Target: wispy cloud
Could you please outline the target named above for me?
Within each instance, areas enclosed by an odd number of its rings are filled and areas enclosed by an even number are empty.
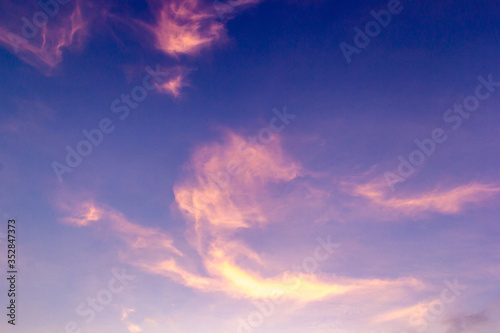
[[[176,57],[183,54],[193,55],[198,53],[203,49],[209,48],[228,39],[225,24],[226,21],[235,17],[238,13],[247,8],[260,2],[260,0],[240,0],[225,2],[215,1],[212,6],[210,2],[206,2],[199,0],[189,0],[185,1],[177,0],[166,2],[149,1],[153,7],[157,7],[156,23],[148,27],[156,38],[156,47],[163,52],[169,55]]]
[[[481,204],[486,200],[496,195],[500,192],[500,187],[494,184],[485,184],[476,182],[472,182],[468,184],[455,186],[447,189],[441,189],[439,186],[430,191],[404,196],[400,195],[396,196],[387,191],[386,187],[382,181],[373,181],[373,182],[358,184],[354,183],[344,182],[343,184],[347,191],[353,195],[362,197],[377,207],[387,209],[391,211],[403,213],[408,215],[417,216],[429,212],[435,212],[445,214],[456,214],[463,211],[468,205],[475,204]]]
[[[169,70],[171,73],[170,77],[164,82],[158,85],[158,91],[164,93],[168,94],[176,98],[180,96],[182,88],[190,85],[186,81],[187,74],[192,70],[182,66],[175,66]]]
[[[33,135],[48,135],[46,128],[47,123],[54,120],[57,114],[57,112],[39,100],[24,100],[16,99],[14,102],[18,111],[4,122],[0,127],[0,131],[5,133],[17,135],[21,139],[28,141]]]
[[[88,33],[90,19],[83,16],[81,2],[76,1],[70,14],[66,13],[60,13],[63,8],[59,8],[54,16],[48,16],[43,12],[39,12],[46,16],[48,21],[45,25],[37,26],[25,17],[32,17],[34,12],[41,9],[35,6],[20,9],[13,15],[15,18],[9,21],[9,28],[6,26],[0,26],[0,43],[15,53],[20,59],[36,68],[45,75],[50,75],[55,67],[62,62],[64,49],[67,48],[77,49],[81,47]],[[13,26],[18,26],[19,30],[12,29]]]
[[[121,213],[112,208],[102,205],[97,205],[91,200],[81,202],[76,201],[61,200],[58,203],[60,209],[68,213],[68,217],[62,218],[62,222],[79,227],[94,226],[105,229],[122,239],[127,244],[129,248],[137,250],[161,250],[175,255],[182,256],[181,252],[174,247],[172,238],[162,233],[157,229],[145,227],[130,221]]]
[[[399,320],[410,321],[411,318],[415,319],[419,321],[423,318],[423,316],[427,310],[430,302],[423,302],[412,306],[400,308],[381,313],[377,315],[372,318],[372,323],[377,324]]]
[[[129,320],[129,315],[134,312],[135,312],[135,309],[122,308],[122,316],[121,320],[124,321],[127,326],[128,331],[131,333],[138,333],[142,332],[142,328],[140,326],[133,323]]]
[[[209,47],[223,40],[226,35],[224,24],[217,21],[215,12],[203,2],[198,0],[191,0],[183,1],[175,0],[177,1],[161,2],[157,17],[157,21],[155,25],[151,26],[151,30],[156,37],[156,45],[158,49],[172,56],[176,56],[180,54],[194,54],[205,48]]]
[[[171,237],[158,230],[147,228],[127,220],[125,216],[112,208],[87,202],[78,206],[82,210],[75,210],[75,205],[65,205],[70,215],[64,221],[79,226],[97,226],[104,223],[127,243],[126,260],[149,272],[168,277],[185,286],[206,292],[221,291],[234,298],[264,299],[281,294],[283,298],[296,301],[302,304],[337,296],[359,292],[364,290],[379,291],[408,287],[419,288],[423,284],[415,278],[402,278],[394,280],[340,277],[333,274],[299,274],[293,279],[279,271],[268,272],[269,264],[263,255],[257,252],[238,235],[247,230],[256,230],[274,223],[268,207],[284,199],[272,195],[268,189],[281,184],[290,184],[302,174],[302,167],[285,155],[278,138],[262,149],[255,148],[237,134],[229,132],[222,142],[200,146],[195,152],[187,167],[188,175],[174,187],[175,200],[179,210],[185,215],[188,225],[187,240],[197,252],[197,256],[193,257],[180,252],[173,244]],[[216,185],[217,179],[222,176],[221,172],[229,167],[234,171],[233,178],[221,186]],[[201,264],[204,270],[195,269]],[[142,255],[138,255],[138,250],[143,250]]]

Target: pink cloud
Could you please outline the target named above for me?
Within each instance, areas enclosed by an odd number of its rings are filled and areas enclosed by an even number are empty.
[[[243,0],[231,1],[224,3],[216,2],[211,6],[209,2],[205,2],[200,0],[176,0],[168,2],[161,2],[156,19],[156,24],[149,26],[149,30],[153,33],[156,38],[156,47],[167,54],[175,57],[181,54],[198,54],[202,49],[209,48],[228,39],[225,24],[221,21],[232,18],[243,9],[261,2],[258,0]],[[151,1],[155,6],[158,2]]]
[[[58,201],[58,207],[68,215],[62,219],[62,222],[79,227],[83,227],[94,226],[108,231],[117,236],[127,244],[129,249],[138,250],[154,251],[158,250],[165,251],[173,255],[182,256],[182,254],[173,244],[172,238],[153,228],[144,227],[139,224],[130,221],[121,213],[110,207],[96,204],[93,200],[66,200]]]
[[[500,192],[500,187],[492,184],[485,184],[474,182],[464,185],[460,185],[446,189],[441,189],[438,187],[430,191],[417,194],[403,196],[391,194],[388,190],[387,185],[382,181],[375,181],[367,183],[357,184],[344,182],[343,184],[346,190],[353,195],[361,197],[367,200],[376,207],[413,216],[418,216],[424,213],[431,212],[435,212],[445,214],[456,214],[463,211],[467,207],[474,204],[478,205],[496,195]]]
[[[179,66],[175,66],[169,70],[171,73],[170,77],[166,81],[162,83],[157,86],[159,92],[165,93],[170,95],[176,98],[180,96],[182,88],[189,85],[186,78],[188,74],[191,70],[185,67]]]
[[[50,75],[53,69],[62,61],[64,48],[70,48],[77,49],[82,46],[88,32],[89,20],[83,17],[82,12],[82,6],[80,2],[76,2],[70,14],[63,12],[64,7],[58,4],[57,11],[51,9],[55,16],[48,15],[37,6],[32,8],[26,8],[26,13],[20,12],[17,13],[17,20],[12,20],[10,25],[15,26],[19,26],[19,32],[16,28],[11,31],[4,26],[0,26],[0,42],[13,51],[20,59],[36,68],[45,75]],[[38,25],[33,22],[37,19],[29,20],[37,13],[42,13],[47,19],[46,25]],[[43,17],[39,15],[35,17]]]
[[[225,35],[225,29],[223,24],[216,20],[216,16],[214,12],[202,2],[198,0],[193,0],[162,2],[157,17],[157,22],[151,29],[156,38],[156,47],[169,55],[176,56],[179,54],[193,54],[224,39]]]
[[[299,304],[358,293],[362,291],[384,292],[390,296],[389,290],[401,290],[406,287],[420,288],[423,284],[415,278],[405,278],[386,280],[374,278],[364,279],[337,276],[333,274],[297,273],[293,278],[288,274],[277,274],[269,269],[268,256],[257,251],[243,240],[240,233],[263,228],[276,222],[269,207],[280,203],[287,198],[286,192],[276,196],[268,189],[295,181],[303,174],[302,166],[287,156],[282,149],[280,139],[276,138],[264,147],[253,147],[243,137],[229,131],[222,142],[204,145],[195,151],[187,167],[188,175],[174,187],[175,205],[186,217],[187,229],[186,240],[196,252],[196,256],[188,255],[174,247],[171,237],[158,230],[143,227],[128,220],[123,214],[103,205],[97,205],[87,201],[82,205],[70,205],[69,217],[65,218],[65,222],[80,226],[98,227],[103,223],[113,230],[115,235],[125,240],[127,245],[123,259],[151,273],[165,276],[185,286],[205,292],[223,292],[233,298],[260,299],[279,296]],[[308,202],[301,199],[292,203],[308,210]],[[309,191],[312,196],[325,196],[322,191]],[[84,211],[77,211],[78,206]]]

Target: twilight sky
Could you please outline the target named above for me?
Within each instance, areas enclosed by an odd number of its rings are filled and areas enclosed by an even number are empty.
[[[232,0],[226,1],[178,0],[70,0],[4,1],[0,5],[0,96],[2,103],[0,118],[0,266],[7,271],[7,219],[16,218],[19,268],[16,327],[6,323],[7,281],[0,282],[1,332],[88,333],[234,333],[494,333],[500,330],[500,154],[500,31],[500,4],[496,1],[422,1]]]

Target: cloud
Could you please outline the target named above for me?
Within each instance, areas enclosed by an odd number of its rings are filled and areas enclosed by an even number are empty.
[[[173,245],[172,238],[159,230],[143,227],[126,219],[124,215],[109,207],[88,202],[78,205],[66,205],[71,215],[63,220],[76,226],[97,227],[104,224],[127,243],[128,248],[124,253],[124,260],[151,273],[165,276],[187,287],[206,292],[223,292],[232,298],[241,299],[260,299],[278,296],[302,304],[348,294],[352,295],[363,291],[380,292],[381,299],[394,294],[397,289],[422,287],[422,282],[410,277],[391,280],[372,278],[351,278],[328,274],[301,273],[291,274],[278,269],[269,269],[272,265],[266,260],[267,256],[256,251],[240,236],[247,231],[261,230],[276,222],[269,207],[280,205],[286,198],[286,192],[281,191],[278,197],[273,190],[285,185],[293,187],[303,173],[301,165],[292,160],[283,152],[280,139],[276,138],[266,146],[252,146],[241,136],[228,131],[222,141],[198,147],[186,168],[186,177],[174,186],[175,205],[185,216],[188,228],[185,240],[197,251],[195,256],[182,253]],[[293,204],[308,211],[308,202],[301,199]]]
[[[135,309],[122,308],[122,316],[121,320],[124,321],[127,326],[128,331],[132,333],[137,333],[142,332],[142,328],[138,325],[132,323],[129,319],[129,314],[135,312]]]
[[[122,321],[128,319],[129,314],[136,311],[134,310],[136,309],[132,309],[124,308],[122,310],[122,317],[121,319]]]
[[[382,183],[358,183],[345,181],[331,191],[324,190],[324,182],[308,181],[315,177],[283,151],[281,139],[277,136],[267,145],[254,145],[241,136],[231,131],[223,131],[224,135],[219,141],[198,146],[185,166],[183,178],[174,185],[175,202],[172,207],[185,218],[187,228],[184,240],[177,240],[184,250],[179,250],[174,244],[172,237],[159,229],[147,228],[129,220],[121,213],[110,207],[87,200],[65,206],[70,214],[63,221],[74,225],[100,228],[104,225],[128,245],[122,253],[122,259],[149,273],[164,276],[186,287],[205,292],[222,292],[234,299],[265,299],[279,296],[300,305],[345,296],[361,302],[365,294],[376,295],[381,303],[423,287],[423,283],[412,277],[385,279],[341,276],[330,273],[290,273],[272,265],[270,254],[259,251],[245,238],[245,234],[279,227],[288,228],[296,212],[306,212],[311,219],[313,211],[329,212],[331,206],[359,211],[359,206],[372,213],[377,209],[415,216],[427,212],[456,214],[472,203],[478,203],[500,191],[495,186],[476,183],[404,197],[389,198]],[[414,320],[428,304],[420,303],[411,307],[393,310],[373,317],[373,322],[378,324],[410,318]],[[301,238],[300,233],[291,236]]]
[[[252,262],[258,267],[266,267],[266,261],[235,235],[241,231],[262,228],[274,222],[270,217],[267,207],[286,199],[273,197],[269,188],[293,182],[303,173],[302,167],[286,156],[281,147],[281,143],[278,138],[265,147],[254,147],[236,133],[228,132],[223,142],[199,147],[193,155],[189,167],[192,172],[190,176],[174,187],[175,198],[179,208],[192,224],[190,241],[202,258],[210,279],[196,275],[181,268],[172,259],[154,268],[163,273],[174,272],[181,283],[203,290],[221,290],[236,298],[267,298],[282,293],[284,298],[305,303],[368,288],[378,289],[399,285],[419,285],[419,281],[412,279],[404,279],[397,281],[384,281],[376,279],[352,279],[333,276],[321,279],[313,274],[300,275],[300,285],[292,288],[293,283],[280,274],[266,277],[256,269],[250,269],[240,264],[244,259]]]
[[[184,87],[190,85],[186,82],[186,78],[191,69],[184,67],[180,66],[176,66],[169,69],[171,73],[170,77],[164,82],[157,85],[159,91],[163,93],[169,94],[176,98],[180,96],[181,90]]]
[[[190,55],[199,53],[202,49],[209,48],[219,43],[224,42],[227,38],[227,32],[224,22],[235,17],[240,11],[260,2],[260,0],[239,0],[226,2],[224,3],[217,1],[210,5],[210,2],[206,2],[199,0],[173,0],[175,1],[163,2],[151,1],[152,6],[160,6],[154,11],[158,12],[155,24],[147,27],[152,32],[156,39],[156,47],[163,52],[169,55],[176,57],[181,54]]]
[[[159,90],[168,94],[170,94],[175,97],[177,97],[180,95],[180,91],[184,84],[183,81],[183,76],[179,75],[173,79],[169,80],[170,81],[164,83],[159,86]]]
[[[132,323],[128,323],[127,326],[128,331],[132,333],[137,333],[142,332],[142,328],[141,327],[137,325]]]
[[[222,229],[232,229],[264,223],[266,219],[255,201],[256,192],[258,188],[269,182],[278,183],[292,180],[300,174],[300,167],[297,163],[287,160],[277,142],[265,147],[254,147],[241,137],[233,133],[228,132],[225,144],[216,144],[206,145],[197,149],[190,163],[190,167],[194,172],[192,178],[174,187],[174,191],[179,207],[189,215],[195,222],[195,229],[199,230],[204,227],[210,228],[212,233]]]
[[[225,24],[218,16],[217,7],[210,3],[199,0],[185,0],[164,1],[150,0],[150,9],[155,17],[155,23],[150,23],[117,15],[108,10],[112,3],[103,3],[98,5],[106,7],[100,11],[96,9],[97,3],[76,0],[63,5],[54,2],[56,7],[48,6],[48,14],[39,6],[32,5],[22,7],[10,1],[0,5],[4,13],[0,17],[3,23],[0,27],[0,43],[13,52],[23,61],[36,68],[45,75],[50,76],[55,68],[62,62],[64,49],[81,49],[89,33],[91,24],[96,21],[98,14],[102,19],[118,21],[125,24],[132,28],[142,40],[148,40],[143,33],[151,34],[154,38],[155,48],[171,56],[198,54],[203,49],[211,47],[228,39]],[[239,0],[226,3],[224,8],[231,8],[230,12],[225,13],[225,20],[232,18],[242,10],[261,1],[255,0]],[[177,97],[181,88],[184,84],[185,74],[179,74],[172,80],[162,85],[164,91]]]
[[[84,201],[63,199],[58,202],[59,208],[67,213],[67,216],[60,220],[65,223],[79,227],[95,226],[107,230],[121,239],[127,244],[129,249],[150,251],[161,250],[163,255],[167,254],[181,256],[183,255],[173,244],[172,238],[156,229],[142,226],[136,223],[129,221],[123,214],[112,208],[105,205],[97,205],[91,200]]]
[[[15,8],[18,10],[8,22],[10,26],[18,27],[18,29],[12,29],[13,33],[5,26],[0,26],[0,43],[12,51],[23,61],[36,68],[45,75],[49,76],[57,65],[62,62],[63,56],[63,49],[68,48],[77,49],[81,48],[88,32],[90,19],[86,18],[82,15],[82,7],[81,2],[76,1],[71,13],[69,15],[60,4],[53,17],[44,13],[40,7],[34,5],[26,8],[19,9],[20,7]],[[34,17],[37,13],[41,13],[47,17],[47,24],[38,26],[28,19]]]
[[[156,37],[156,45],[158,49],[172,56],[176,56],[180,54],[193,54],[199,52],[201,49],[209,47],[225,38],[226,31],[223,23],[216,20],[216,15],[204,2],[197,0],[185,0],[187,1],[175,0],[177,1],[161,2],[156,20],[156,24],[150,27],[150,29]]]
[[[456,214],[463,211],[467,207],[472,204],[479,204],[496,195],[500,192],[500,187],[493,184],[486,184],[475,182],[446,189],[441,189],[438,187],[434,190],[414,195],[400,196],[396,196],[388,191],[386,185],[381,181],[372,181],[374,182],[360,184],[344,182],[342,184],[345,190],[352,195],[361,197],[367,200],[377,208],[383,208],[394,212],[398,212],[413,216],[417,216],[427,212],[435,212],[445,214]]]
[[[403,320],[408,321],[412,320],[415,322],[421,322],[423,319],[425,314],[429,307],[430,302],[423,302],[411,306],[397,309],[382,313],[377,315],[372,318],[372,323],[377,324],[399,320]]]

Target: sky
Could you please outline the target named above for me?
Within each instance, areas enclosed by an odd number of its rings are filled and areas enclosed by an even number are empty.
[[[500,121],[500,4],[496,1],[455,1],[199,0],[88,0],[4,1],[0,5],[0,218],[0,267],[7,274],[8,219],[16,220],[16,309],[15,326],[7,314],[9,281],[1,282],[1,332],[76,333],[92,332],[171,333],[495,333],[500,328],[500,179],[499,175]]]

